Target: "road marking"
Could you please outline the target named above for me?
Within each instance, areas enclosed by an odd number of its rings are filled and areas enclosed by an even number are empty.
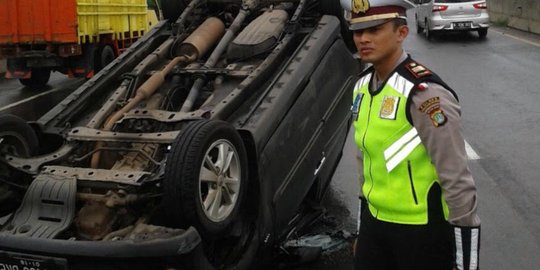
[[[505,36],[507,36],[517,40],[537,47],[540,47],[540,43],[538,43],[525,39],[518,37],[508,33],[502,32],[497,30],[493,30],[493,31]]]
[[[57,91],[64,90],[66,89],[60,88],[55,88],[57,89],[52,89],[48,91],[35,95],[25,99],[19,101],[3,107],[1,109],[0,107],[0,112],[14,107],[24,103],[38,98],[42,96],[50,94],[55,92]]]
[[[480,157],[466,140],[465,142],[465,147],[469,160],[476,160],[480,159]]]

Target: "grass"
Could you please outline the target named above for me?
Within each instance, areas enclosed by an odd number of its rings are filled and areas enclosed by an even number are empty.
[[[495,26],[502,27],[506,27],[508,26],[509,18],[507,17],[501,17],[496,20],[492,22]]]

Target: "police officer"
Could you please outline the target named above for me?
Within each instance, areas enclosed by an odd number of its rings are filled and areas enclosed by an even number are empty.
[[[424,270],[479,269],[480,220],[477,215],[477,198],[475,185],[467,164],[467,158],[461,124],[460,107],[455,92],[433,72],[407,55],[401,47],[409,32],[406,20],[406,9],[413,6],[404,0],[341,0],[342,5],[350,14],[349,22],[360,59],[372,65],[361,74],[354,90],[352,111],[354,119],[355,141],[362,153],[364,182],[361,187],[362,209],[360,226],[355,248],[355,269],[368,270]]]

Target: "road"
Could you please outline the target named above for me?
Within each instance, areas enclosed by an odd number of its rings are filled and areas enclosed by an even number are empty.
[[[416,59],[440,75],[459,95],[462,108],[464,130],[468,144],[469,164],[478,188],[479,214],[482,220],[481,269],[500,270],[514,269],[531,270],[540,269],[540,186],[538,164],[540,157],[540,127],[538,123],[540,118],[540,91],[537,83],[540,79],[540,38],[500,28],[492,28],[486,40],[479,40],[476,33],[447,35],[430,41],[415,33],[415,27],[411,25],[411,31],[404,48]],[[328,216],[334,218],[334,226],[330,226],[327,218],[325,223],[319,222],[310,233],[346,230],[354,233],[357,208],[357,167],[355,159],[355,147],[350,136],[343,152],[343,158],[337,170],[325,204],[328,210]],[[38,91],[22,87],[15,81],[0,81],[0,112],[10,112],[20,115],[28,120],[35,120],[82,81],[69,79],[59,75],[54,75],[47,90]],[[350,246],[346,246],[339,251],[326,255],[309,265],[285,268],[298,270],[351,269]]]
[[[8,80],[0,79],[0,113],[9,113],[17,115],[29,121],[35,121],[55,105],[65,98],[71,91],[84,82],[84,79],[75,78],[71,79],[60,73],[55,72],[51,74],[51,78],[47,86],[42,89],[34,89],[21,85],[18,80]]]

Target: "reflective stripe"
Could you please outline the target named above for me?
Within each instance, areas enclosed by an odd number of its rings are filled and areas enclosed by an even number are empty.
[[[355,86],[355,90],[359,89],[363,87],[371,80],[372,74],[370,73],[365,76],[359,79],[357,85]]]
[[[417,129],[413,127],[412,129],[405,134],[384,151],[385,160],[387,160],[399,151],[404,145],[410,141],[416,136],[418,135]]]
[[[388,172],[392,171],[395,167],[405,159],[417,146],[421,144],[421,140],[418,135],[406,145],[393,157],[386,163],[387,168]]]
[[[479,234],[479,229],[476,228],[471,230],[471,250],[470,269],[473,270],[477,270],[478,266],[478,246],[479,238],[478,240]]]
[[[354,95],[356,95],[356,93],[360,88],[360,84],[362,79],[359,79],[356,83],[353,90],[354,92],[353,96]]]
[[[414,85],[414,84],[396,72],[388,81],[387,84],[389,84],[394,89],[404,96],[408,97]]]
[[[454,227],[456,246],[456,259],[457,269],[462,270],[463,270],[463,251],[462,240],[461,229],[456,227],[455,229]]]

